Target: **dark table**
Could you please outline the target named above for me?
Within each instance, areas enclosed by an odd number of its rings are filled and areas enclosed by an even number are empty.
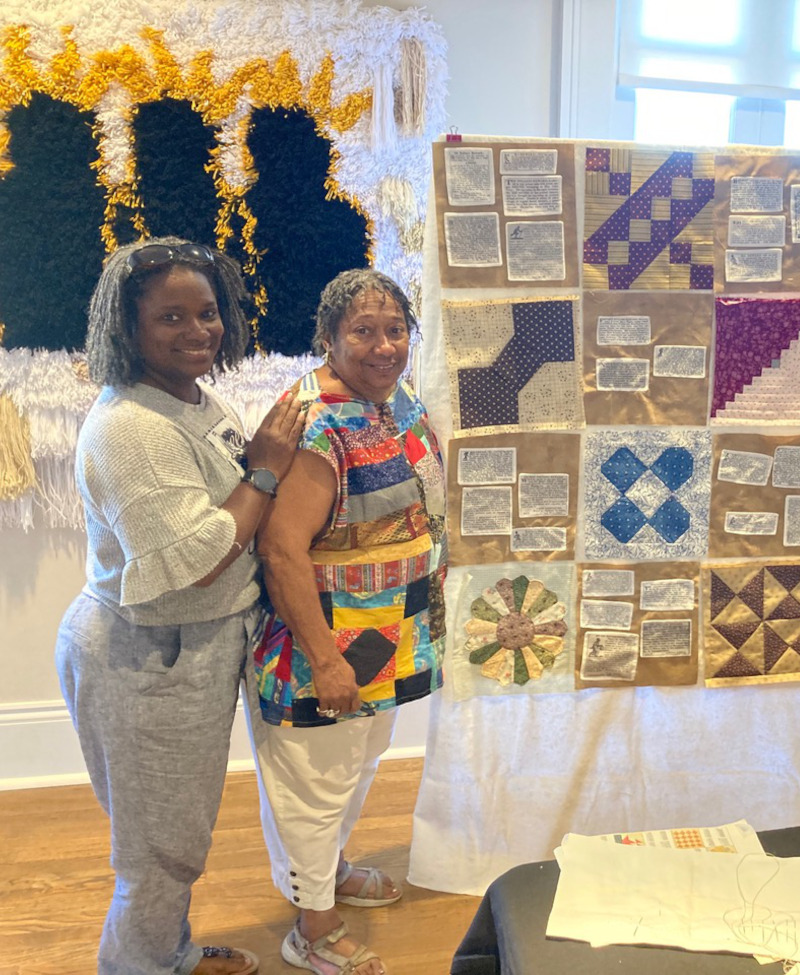
[[[780,970],[773,966],[761,966],[750,956],[688,952],[681,949],[643,946],[609,946],[594,948],[584,942],[547,939],[545,933],[557,886],[559,869],[555,860],[518,866],[505,873],[490,885],[466,934],[451,963],[450,975],[611,975],[758,975],[773,975]],[[758,833],[765,851],[783,857],[800,856],[800,827]]]

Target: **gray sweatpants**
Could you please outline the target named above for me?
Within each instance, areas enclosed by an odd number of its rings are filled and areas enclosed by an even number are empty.
[[[95,793],[111,819],[111,862],[116,874],[115,889],[103,931],[98,958],[99,975],[189,975],[203,956],[200,948],[192,943],[188,915],[192,884],[203,871],[222,794],[232,724],[247,640],[258,614],[250,610],[210,622],[168,626],[138,626],[128,622],[84,592],[68,608],[58,632],[56,659],[62,690],[79,738]]]

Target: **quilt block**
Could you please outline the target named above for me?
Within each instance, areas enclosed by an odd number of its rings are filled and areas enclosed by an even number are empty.
[[[613,290],[652,289],[709,290],[713,288],[713,261],[712,204],[714,196],[713,158],[710,154],[681,151],[672,152],[604,147],[586,147],[585,239],[583,256],[585,288]]]
[[[762,683],[800,680],[800,564],[787,562],[751,564],[713,565],[704,570],[705,640],[705,683],[711,687],[741,683]]]
[[[585,449],[585,550],[589,559],[621,558],[625,559],[698,558],[705,554],[708,532],[711,455],[711,434],[707,431],[650,430],[625,432],[592,431],[587,434]]]

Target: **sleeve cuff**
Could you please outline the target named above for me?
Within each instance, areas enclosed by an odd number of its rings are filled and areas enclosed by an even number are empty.
[[[236,525],[234,518],[228,511],[218,509],[196,532],[175,542],[166,548],[129,560],[122,571],[120,602],[122,606],[134,605],[151,601],[167,593],[187,588],[210,573],[228,553],[235,539]]]

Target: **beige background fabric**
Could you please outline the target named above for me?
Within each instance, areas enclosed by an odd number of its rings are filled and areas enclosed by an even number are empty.
[[[577,571],[578,608],[575,615],[580,621],[580,603],[583,597],[583,569],[634,569],[634,594],[629,596],[601,597],[616,602],[632,602],[634,606],[630,632],[640,632],[643,620],[668,620],[689,619],[691,623],[691,656],[662,658],[639,656],[635,680],[581,680],[580,675],[585,630],[576,621],[575,668],[575,688],[595,687],[614,688],[653,685],[683,685],[696,683],[698,672],[698,650],[699,562],[607,563],[578,563]],[[690,579],[694,582],[695,596],[694,608],[690,610],[640,610],[641,582],[661,579]]]
[[[522,142],[488,142],[433,143],[434,182],[439,254],[439,269],[442,286],[448,288],[497,288],[502,287],[534,289],[559,287],[576,288],[579,282],[577,254],[578,248],[576,225],[575,179],[574,147],[572,143]],[[558,216],[534,217],[504,216],[500,172],[500,151],[504,149],[522,150],[526,148],[539,150],[550,149],[558,152],[556,174],[562,176],[562,213]],[[564,222],[565,278],[559,281],[509,281],[506,273],[505,260],[505,224],[522,220],[560,220]],[[495,213],[499,215],[501,248],[504,264],[497,267],[449,267],[444,232],[444,212],[465,213]],[[451,206],[448,201],[445,173],[444,150],[448,147],[485,148],[491,145],[493,153],[496,199],[494,206]]]
[[[784,293],[800,289],[800,244],[791,244],[791,222],[789,213],[790,185],[800,183],[800,160],[799,156],[738,154],[720,154],[715,157],[714,236],[714,292],[720,294]],[[725,282],[725,252],[728,248],[728,223],[730,215],[730,179],[735,176],[780,178],[784,183],[784,207],[782,213],[786,215],[787,242],[783,248],[782,267],[782,280],[774,282]]]
[[[448,530],[449,560],[451,565],[479,565],[488,563],[561,560],[574,559],[575,532],[578,492],[579,439],[575,434],[542,433],[534,436],[529,434],[503,434],[459,439],[450,442],[448,450]],[[517,451],[517,480],[520,473],[567,473],[569,477],[569,517],[552,516],[520,519],[517,486],[512,487],[512,526],[562,526],[566,528],[567,547],[565,551],[541,552],[511,552],[509,535],[475,536],[462,536],[460,531],[462,489],[457,483],[459,449],[515,447]]]
[[[783,542],[785,497],[789,495],[800,495],[800,489],[772,487],[771,478],[765,486],[740,484],[717,480],[721,450],[731,450],[774,455],[775,448],[783,445],[800,446],[800,436],[765,436],[754,434],[731,434],[713,435],[712,489],[709,528],[709,558],[734,558],[771,556],[800,557],[800,547],[784,547]],[[745,535],[726,532],[724,528],[726,511],[776,512],[779,516],[776,535]]]
[[[672,293],[611,291],[586,291],[583,303],[583,340],[584,405],[587,423],[605,425],[632,424],[706,425],[708,416],[709,374],[711,354],[713,298],[710,292],[679,294]],[[648,392],[601,391],[596,388],[596,358],[617,357],[650,359],[650,387]],[[706,374],[704,379],[653,377],[653,350],[656,345],[706,346]],[[651,326],[651,345],[601,346],[597,344],[597,320],[599,316],[635,316],[650,316]]]

